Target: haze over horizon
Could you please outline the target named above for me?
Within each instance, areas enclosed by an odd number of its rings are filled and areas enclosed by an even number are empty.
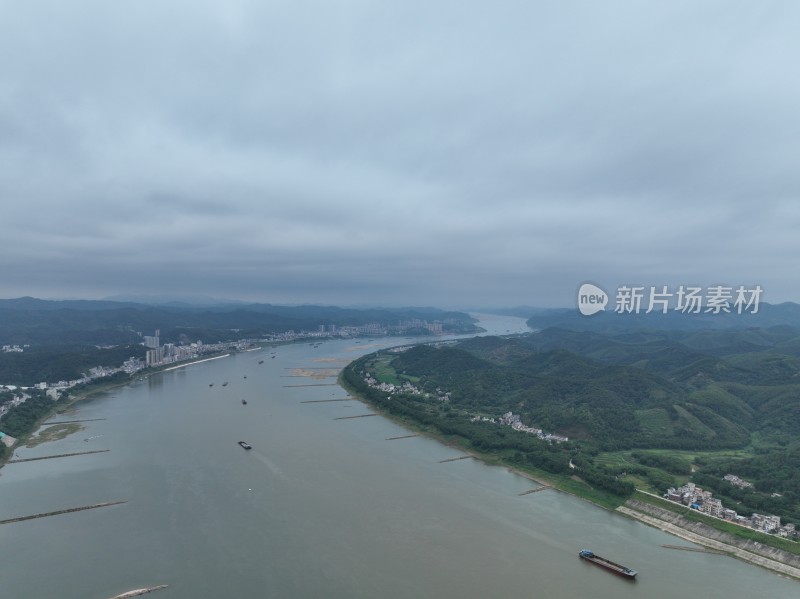
[[[45,2],[0,4],[0,194],[4,226],[0,242],[0,297],[101,298],[120,296],[210,297],[278,304],[573,307],[579,284],[592,280],[611,292],[618,284],[762,286],[764,302],[800,301],[796,260],[800,252],[800,170],[792,156],[800,156],[800,83],[792,74],[800,57],[800,4],[786,2],[552,3],[506,1],[483,6],[460,3],[293,2]]]

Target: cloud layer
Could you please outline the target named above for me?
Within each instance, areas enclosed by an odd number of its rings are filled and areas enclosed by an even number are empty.
[[[569,305],[580,282],[663,284],[761,283],[766,301],[800,300],[795,264],[800,251],[800,172],[795,163],[800,151],[800,83],[795,75],[800,49],[796,29],[800,8],[789,2],[554,3],[372,2],[58,2],[0,3],[0,190],[3,218],[0,264],[2,296],[97,297],[122,293],[198,293],[270,302],[478,305]]]

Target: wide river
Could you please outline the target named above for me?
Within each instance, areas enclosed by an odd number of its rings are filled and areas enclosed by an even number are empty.
[[[800,598],[799,583],[728,557],[666,548],[664,544],[692,546],[686,542],[553,489],[521,496],[536,484],[509,471],[468,459],[439,463],[461,453],[424,437],[388,440],[411,433],[382,417],[336,419],[370,412],[359,401],[313,402],[346,398],[333,373],[358,355],[406,340],[391,339],[326,341],[316,347],[303,343],[263,349],[164,372],[78,404],[53,420],[80,419],[83,428],[63,439],[17,450],[21,458],[103,449],[110,452],[6,465],[0,472],[0,519],[124,499],[124,504],[0,526],[0,597],[32,599],[104,599],[129,590],[163,583],[170,586],[149,596],[166,599],[329,598],[443,598],[522,597],[600,599],[628,597]],[[580,560],[576,554],[585,547],[640,571],[633,584]],[[481,323],[492,333],[526,330],[522,318],[491,317]],[[254,448],[246,452],[236,443],[247,440]]]

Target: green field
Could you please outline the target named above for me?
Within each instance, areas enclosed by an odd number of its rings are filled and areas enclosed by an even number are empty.
[[[388,356],[374,361],[371,365],[370,372],[376,380],[390,384],[399,385],[403,382],[397,374],[395,370],[389,363],[391,358]]]

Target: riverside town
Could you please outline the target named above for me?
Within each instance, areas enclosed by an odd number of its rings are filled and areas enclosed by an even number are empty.
[[[722,504],[721,500],[713,497],[711,492],[704,490],[689,481],[686,485],[676,488],[670,487],[664,495],[668,500],[681,504],[713,517],[722,519],[758,531],[783,537],[800,538],[800,531],[796,530],[795,526],[792,522],[781,527],[780,516],[753,513],[750,518],[739,515],[735,510],[726,508]],[[753,487],[752,483],[747,482],[732,474],[728,474],[722,478],[738,488]]]
[[[37,383],[31,387],[0,383],[0,391],[12,392],[14,398],[0,404],[0,419],[12,409],[25,403],[31,396],[25,392],[33,389],[45,392],[48,397],[54,401],[63,397],[73,388],[121,373],[132,375],[146,368],[159,368],[221,353],[245,351],[266,343],[283,343],[307,339],[352,338],[365,336],[401,335],[421,331],[434,335],[442,335],[444,324],[453,324],[452,319],[430,322],[424,319],[403,319],[390,324],[375,322],[357,326],[338,326],[334,324],[322,324],[315,330],[298,331],[290,330],[257,338],[215,343],[204,343],[200,340],[187,344],[161,343],[160,330],[156,329],[153,335],[139,335],[146,350],[144,360],[131,356],[118,367],[96,366],[88,369],[80,378]],[[30,345],[6,345],[1,348],[4,353],[22,353]],[[4,442],[8,447],[13,441],[11,436],[4,436]]]

